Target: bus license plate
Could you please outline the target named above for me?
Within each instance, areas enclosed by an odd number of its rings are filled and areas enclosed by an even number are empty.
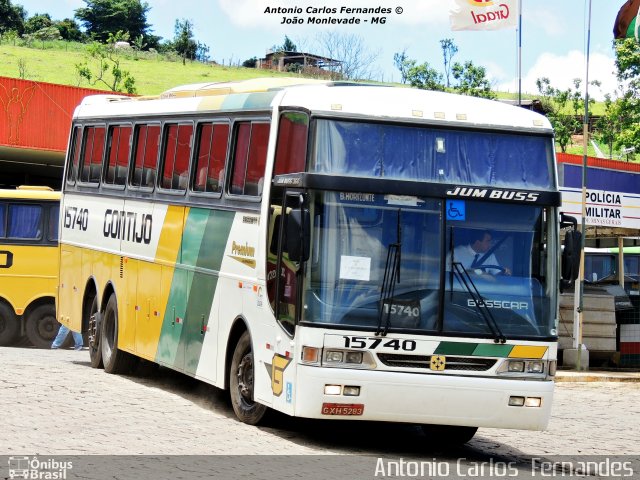
[[[351,404],[329,403],[323,403],[321,413],[324,415],[362,415],[364,410],[364,404]]]

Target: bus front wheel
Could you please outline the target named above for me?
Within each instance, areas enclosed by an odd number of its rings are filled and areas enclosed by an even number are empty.
[[[114,374],[127,373],[133,368],[133,356],[128,353],[118,349],[117,345],[118,341],[118,322],[117,303],[115,294],[111,294],[104,311],[102,323],[100,343],[102,359],[105,372]]]
[[[14,344],[18,338],[20,333],[19,323],[17,318],[12,309],[5,304],[0,302],[0,346],[8,346]]]
[[[477,427],[460,426],[438,425],[426,424],[428,425],[421,425],[422,429],[426,436],[428,443],[432,444],[436,443],[441,446],[459,446],[464,444],[471,440],[477,431]]]
[[[26,320],[26,335],[32,345],[38,348],[49,348],[57,334],[59,328],[59,324],[56,318],[55,306],[50,304],[45,304],[34,309],[28,316]]]
[[[240,338],[235,348],[231,363],[229,382],[231,402],[235,413],[239,420],[245,423],[253,425],[257,424],[265,414],[267,407],[254,401],[254,372],[255,366],[251,343],[251,338],[248,331],[245,331]]]

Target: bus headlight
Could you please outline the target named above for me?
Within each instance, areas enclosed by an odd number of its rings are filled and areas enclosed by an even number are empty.
[[[556,361],[549,362],[544,360],[534,359],[527,359],[517,360],[505,359],[499,366],[496,371],[496,374],[502,376],[510,376],[522,378],[533,377],[539,379],[544,377],[545,371],[549,371],[549,376],[552,376],[551,369],[551,363]]]
[[[345,363],[360,364],[362,363],[363,357],[363,353],[361,352],[356,352],[352,351],[350,352],[346,352],[345,359]]]
[[[328,350],[325,354],[325,361],[328,363],[341,363],[343,360],[344,355],[342,351],[334,351]]]
[[[527,363],[527,371],[530,373],[534,373],[538,374],[544,372],[544,362],[542,361],[531,361]]]
[[[323,366],[332,367],[363,368],[375,368],[376,364],[373,357],[370,352],[355,351],[349,350],[340,350],[332,349],[323,351],[322,360]]]
[[[508,372],[524,372],[525,365],[525,361],[509,361],[508,364]]]

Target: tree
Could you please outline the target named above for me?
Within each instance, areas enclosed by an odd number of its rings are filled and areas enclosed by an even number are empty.
[[[440,40],[440,42],[443,54],[444,66],[444,74],[446,81],[446,87],[450,89],[450,78],[452,66],[451,62],[453,58],[458,51],[458,47],[453,43],[453,39],[448,38]]]
[[[197,42],[193,38],[193,23],[191,20],[185,19],[180,20],[176,19],[174,28],[175,36],[173,43],[174,50],[182,57],[183,66],[186,64],[186,59],[194,60],[196,57],[196,53],[198,46]]]
[[[151,26],[147,23],[147,14],[150,9],[147,3],[139,0],[83,0],[87,7],[75,9],[75,16],[81,23],[92,38],[105,43],[109,40],[109,35],[115,35],[118,31],[127,32],[131,38],[136,38],[140,35],[147,37]]]
[[[614,143],[615,148],[635,149],[634,158],[640,151],[640,44],[634,39],[615,40],[614,47],[616,58],[617,79],[619,83],[618,90],[620,94],[617,102],[615,114],[620,122],[620,131]]]
[[[120,59],[115,44],[119,41],[128,41],[129,35],[125,32],[118,31],[115,35],[110,35],[106,45],[98,42],[93,42],[88,48],[88,52],[91,58],[94,62],[94,69],[92,70],[87,61],[75,65],[77,74],[80,79],[84,78],[93,86],[100,84],[105,86],[115,92],[119,92],[136,93],[135,80],[128,71],[122,69],[120,65]]]
[[[258,59],[255,56],[251,58],[246,60],[242,63],[242,66],[246,68],[256,68]]]
[[[0,44],[4,42],[7,43],[13,43],[13,46],[16,46],[16,41],[19,37],[17,30],[7,30],[3,32],[0,32]]]
[[[204,63],[208,62],[210,57],[209,58],[210,47],[207,45],[198,41],[197,43],[196,54],[195,59],[200,62]]]
[[[78,23],[74,19],[66,18],[59,21],[53,21],[53,26],[57,27],[60,33],[61,38],[68,41],[83,41],[85,37],[84,33],[80,29]]]
[[[44,13],[46,14],[36,14],[31,17],[25,22],[24,27],[24,33],[32,34],[44,28],[52,27],[53,23],[50,16],[51,15]]]
[[[407,74],[410,68],[415,67],[416,61],[408,58],[406,54],[406,48],[402,52],[398,52],[394,54],[394,64],[401,74],[401,83],[406,84],[407,82]]]
[[[362,37],[355,34],[349,34],[329,31],[325,31],[316,36],[317,49],[320,55],[338,61],[339,65],[330,67],[334,72],[338,78],[353,79],[371,79],[374,75],[374,65],[379,55],[379,51],[372,51],[368,49]]]
[[[411,86],[421,89],[440,91],[444,91],[443,75],[433,68],[426,62],[420,65],[415,65],[415,60],[413,61],[414,65],[407,70],[407,80]]]
[[[556,142],[560,147],[562,152],[565,153],[567,147],[571,141],[571,136],[580,129],[580,124],[575,115],[569,111],[569,105],[572,95],[571,89],[562,91],[550,85],[550,80],[546,77],[536,79],[536,85],[542,97],[541,102],[548,118],[554,129]]]
[[[285,40],[282,46],[280,47],[282,51],[289,52],[298,52],[297,47],[289,38],[289,37],[285,35]]]
[[[595,138],[601,143],[607,145],[609,158],[613,157],[614,146],[626,121],[622,107],[621,109],[622,102],[613,101],[611,94],[606,94],[604,103],[605,107],[605,111],[596,124],[596,129]]]
[[[0,0],[0,34],[4,34],[6,31],[15,30],[19,36],[24,33],[24,25],[27,14],[22,5],[12,5],[11,0]]]
[[[486,71],[484,67],[480,66],[475,66],[472,61],[468,61],[463,64],[455,63],[452,68],[453,77],[459,82],[454,88],[460,94],[491,99],[496,99],[496,94],[492,91],[490,82],[486,77]]]
[[[39,30],[32,34],[24,34],[27,35],[32,35],[34,39],[38,40],[42,42],[42,49],[46,48],[45,47],[45,41],[58,40],[62,38],[60,35],[59,30],[55,26],[45,27]]]

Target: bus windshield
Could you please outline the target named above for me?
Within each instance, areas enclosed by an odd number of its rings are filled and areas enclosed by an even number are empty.
[[[312,253],[308,264],[303,291],[302,321],[314,324],[328,324],[385,331],[412,330],[420,333],[531,338],[555,336],[554,324],[555,292],[546,273],[552,260],[546,256],[548,212],[542,207],[507,204],[456,201],[458,209],[464,208],[464,213],[454,218],[444,210],[450,201],[429,198],[342,192],[314,192],[313,197]],[[475,247],[478,253],[468,258]]]
[[[549,191],[554,189],[553,146],[551,137],[545,136],[471,130],[453,129],[361,122],[318,119],[316,123],[316,135],[315,150],[310,167],[311,172],[370,177],[471,185],[481,185]]]

